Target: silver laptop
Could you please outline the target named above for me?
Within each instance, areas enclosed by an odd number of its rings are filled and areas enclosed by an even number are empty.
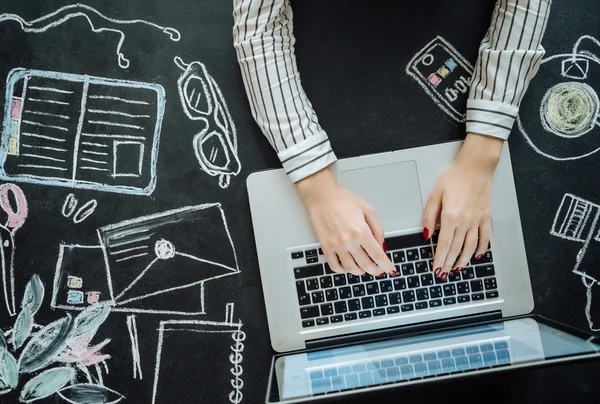
[[[494,178],[492,209],[492,229],[489,249],[480,260],[473,259],[460,273],[452,274],[444,282],[433,276],[432,262],[437,240],[436,235],[426,242],[422,237],[422,214],[431,190],[440,174],[452,163],[463,142],[450,143],[338,160],[332,167],[334,174],[342,185],[360,196],[375,209],[384,228],[388,255],[397,268],[397,275],[374,278],[367,274],[360,276],[332,273],[312,232],[309,219],[293,185],[281,169],[253,173],[248,177],[247,185],[271,341],[274,350],[284,354],[274,358],[267,402],[300,402],[322,396],[334,396],[381,388],[403,382],[422,381],[434,376],[463,374],[466,370],[487,369],[545,358],[539,323],[532,319],[510,320],[470,331],[460,330],[434,336],[435,331],[453,326],[475,327],[482,322],[497,321],[530,313],[534,307],[508,147],[505,147]],[[416,332],[427,332],[432,335],[407,340],[401,336]],[[529,347],[523,352],[521,343]],[[285,353],[308,349],[301,353]]]

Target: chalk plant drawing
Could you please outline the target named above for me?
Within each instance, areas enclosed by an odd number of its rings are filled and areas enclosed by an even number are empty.
[[[591,312],[593,293],[593,286],[600,286],[600,274],[597,263],[594,265],[583,265],[591,243],[596,242],[600,242],[600,226],[598,226],[600,217],[600,205],[596,204],[577,196],[569,193],[565,194],[557,211],[550,232],[551,235],[582,244],[581,247],[576,255],[575,260],[575,264],[572,271],[581,277],[582,282],[586,288],[586,300],[585,313],[589,326],[592,331],[600,331],[600,327],[594,326],[594,323]]]
[[[186,207],[124,221],[98,229],[99,245],[61,245],[57,262],[53,291],[52,306],[69,310],[82,308],[98,301],[110,302],[113,311],[138,313],[204,314],[204,287],[207,282],[239,273],[237,258],[223,209],[219,203]],[[196,310],[190,307],[196,303],[200,304]]]
[[[530,85],[525,100],[521,106],[517,122],[519,129],[528,143],[538,154],[556,161],[574,160],[590,156],[600,150],[600,102],[598,96],[598,88],[592,86],[594,78],[600,77],[600,40],[586,35],[578,39],[573,48],[571,53],[554,55],[542,60],[538,75],[556,79],[547,89],[547,81],[533,80]],[[594,52],[586,49],[587,44],[595,48]]]
[[[63,204],[62,211],[61,209],[62,215],[66,218],[72,218],[73,222],[76,224],[80,223],[86,219],[92,214],[93,214],[97,206],[97,201],[93,199],[87,202],[77,209],[78,201],[76,197],[71,193],[67,195],[67,196]]]
[[[26,198],[21,188],[14,184],[2,184],[0,187],[0,207],[6,217],[5,223],[0,223],[0,257],[2,268],[2,289],[7,310],[9,315],[13,316],[16,314],[15,291],[14,263],[16,248],[16,243],[15,236],[16,232],[24,223],[28,214],[28,206]],[[11,198],[14,202],[14,208],[11,202]]]
[[[175,320],[160,321],[157,349],[152,404],[167,402],[171,396],[167,393],[160,393],[167,386],[173,391],[180,389],[190,392],[184,387],[176,384],[188,385],[191,381],[196,387],[204,384],[213,396],[213,400],[228,399],[233,404],[240,404],[243,400],[243,354],[246,335],[242,328],[242,321],[234,321],[234,303],[227,303],[225,321]],[[192,374],[205,373],[211,380],[204,380],[190,379],[188,374],[178,374],[176,370],[182,368],[175,363],[175,368],[170,367],[173,362],[170,351],[171,347],[165,346],[166,338],[171,334],[175,336],[180,335],[187,340],[192,339],[200,347],[208,347],[209,343],[201,341],[215,335],[217,339],[221,339],[220,335],[228,336],[232,339],[219,345],[226,348],[222,365],[224,369],[229,368],[230,383],[226,384],[228,391],[215,391],[215,382],[212,378],[218,371],[219,364],[211,362],[210,366],[215,368],[213,372],[204,373],[207,364],[199,360],[188,361],[190,366],[196,366],[197,371]],[[188,357],[196,355],[202,356],[202,348],[193,353],[187,353]],[[209,350],[218,350],[217,346],[211,344]]]
[[[473,74],[473,66],[444,38],[437,36],[420,50],[408,63],[405,70],[407,75],[415,80],[441,109],[457,122],[464,122],[466,117],[466,103],[469,89]]]
[[[51,13],[30,21],[27,21],[18,15],[5,13],[0,15],[0,23],[6,21],[13,21],[18,23],[23,31],[27,33],[40,34],[45,32],[75,18],[84,18],[90,25],[92,32],[97,33],[110,33],[117,34],[119,38],[116,48],[116,52],[119,66],[124,69],[129,67],[130,63],[122,51],[122,47],[126,37],[125,31],[115,27],[142,25],[157,29],[169,36],[171,41],[178,42],[181,37],[180,33],[176,29],[159,25],[152,22],[139,19],[129,20],[121,20],[108,17],[104,15],[97,10],[87,5],[78,3],[62,7]],[[107,27],[108,23],[114,25],[114,27]]]
[[[90,345],[99,328],[109,315],[110,309],[107,304],[98,304],[90,306],[73,318],[69,314],[45,326],[37,325],[34,318],[43,303],[44,287],[39,277],[35,274],[26,286],[21,305],[21,310],[11,330],[0,330],[0,395],[19,392],[19,401],[25,403],[33,402],[51,396],[57,396],[65,402],[79,404],[100,403],[117,403],[125,396],[105,386],[102,379],[102,372],[109,372],[106,362],[111,356],[100,352],[111,340],[107,339],[96,345]]]
[[[45,71],[13,69],[8,77],[0,159],[0,178],[30,183],[131,194],[150,195],[155,187],[159,141],[165,105],[165,92],[161,86],[154,84]]]
[[[205,65],[200,62],[186,63],[179,57],[175,57],[174,62],[183,72],[177,82],[180,100],[186,116],[191,120],[201,122],[203,126],[200,132],[193,138],[193,145],[196,157],[202,170],[212,176],[219,178],[219,184],[221,188],[228,188],[232,177],[239,174],[241,166],[237,153],[237,137],[235,125],[231,116],[224,98],[219,87],[211,75],[207,71]]]

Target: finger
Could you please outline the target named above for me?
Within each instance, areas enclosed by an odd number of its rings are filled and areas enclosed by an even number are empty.
[[[389,274],[395,274],[396,272],[394,265],[391,262],[381,246],[379,244],[378,240],[375,240],[372,236],[362,244],[364,249],[371,259],[381,271],[380,272],[385,272]]]
[[[382,226],[373,208],[368,205],[365,209],[365,220],[370,228],[373,235],[375,239],[380,246],[384,243],[385,239],[384,238],[384,231]]]
[[[486,219],[480,224],[479,231],[479,241],[478,246],[475,253],[476,259],[481,257],[487,250],[490,239],[490,220]]]
[[[438,218],[442,207],[442,203],[441,192],[438,192],[436,187],[430,196],[425,210],[423,216],[423,224],[424,228],[423,235],[426,240],[432,235],[435,230],[436,224]]]
[[[357,248],[353,249],[349,252],[360,269],[374,276],[378,276],[384,271],[376,265],[361,245]]]
[[[455,223],[451,222],[446,222],[442,221],[438,238],[438,242],[434,258],[433,269],[434,267],[434,274],[439,277],[442,273],[442,267],[444,266],[448,253],[450,249],[456,227]]]
[[[332,250],[323,248],[323,252],[329,266],[333,272],[340,273],[344,273],[345,271],[341,264],[340,263],[337,254]]]
[[[465,241],[466,233],[466,229],[456,228],[453,239],[444,264],[442,268],[442,273],[448,272],[454,268],[457,258],[459,255]]]
[[[455,270],[459,270],[468,265],[468,263],[476,249],[478,244],[479,227],[473,227],[467,231],[462,252],[459,257],[456,263]]]
[[[352,255],[347,251],[341,252],[336,252],[341,261],[343,267],[345,271],[358,276],[364,274],[363,270],[359,268]]]

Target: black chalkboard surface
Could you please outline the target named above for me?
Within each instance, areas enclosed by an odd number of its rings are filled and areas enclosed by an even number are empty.
[[[5,0],[0,7],[0,56],[2,144],[0,151],[0,232],[3,270],[0,306],[0,403],[36,400],[40,402],[105,402],[258,403],[264,399],[271,355],[244,180],[253,171],[280,166],[251,116],[232,43],[232,4],[227,1],[88,1],[85,5],[56,0],[42,2]],[[299,67],[306,90],[340,158],[432,144],[464,137],[464,99],[460,82],[433,95],[423,91],[415,77],[421,67],[410,61],[431,44],[446,44],[472,67],[495,1],[421,2],[311,1],[293,2]],[[584,119],[590,127],[570,126],[568,137],[545,131],[543,124],[561,124],[548,115],[548,102],[589,101],[600,89],[600,4],[593,0],[554,3],[544,43],[548,54],[524,101],[510,144],[537,312],[585,330],[600,327],[598,287],[600,194],[597,166],[600,144],[599,114]],[[435,390],[415,388],[372,397],[379,401],[447,401],[449,397],[508,400],[591,401],[599,392],[595,379],[597,364],[578,364],[439,385]],[[431,99],[444,96],[443,109]]]

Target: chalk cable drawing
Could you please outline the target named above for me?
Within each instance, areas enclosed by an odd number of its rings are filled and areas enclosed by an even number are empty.
[[[124,69],[129,67],[130,61],[126,58],[121,49],[126,38],[125,32],[116,28],[110,28],[102,25],[109,23],[116,25],[145,25],[159,30],[168,35],[172,41],[177,42],[181,39],[181,34],[174,28],[166,27],[147,21],[139,19],[131,20],[121,20],[108,17],[104,15],[97,10],[84,4],[77,3],[59,8],[54,12],[28,22],[18,15],[14,14],[0,14],[0,22],[7,21],[16,21],[24,32],[37,34],[43,33],[64,23],[71,19],[80,17],[86,19],[94,33],[100,33],[109,32],[117,34],[119,38],[116,50],[119,66]],[[94,23],[94,19],[100,20]]]
[[[86,219],[92,214],[93,214],[97,206],[97,201],[93,199],[87,202],[83,205],[76,211],[78,203],[78,201],[74,195],[71,192],[66,198],[62,208],[62,215],[66,218],[73,216],[72,219],[75,224],[80,223]]]

